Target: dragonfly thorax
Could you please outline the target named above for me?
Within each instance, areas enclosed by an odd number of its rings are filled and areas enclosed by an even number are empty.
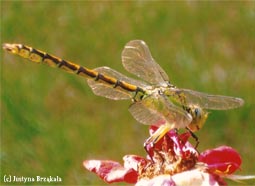
[[[193,132],[197,131],[202,128],[208,116],[208,112],[203,109],[197,105],[192,105],[188,107],[185,110],[189,113],[190,113],[192,117],[192,121],[188,126],[189,129]]]
[[[151,88],[153,89],[147,90],[147,91],[149,95],[160,95],[164,94],[165,91],[167,87],[158,86],[156,87]]]

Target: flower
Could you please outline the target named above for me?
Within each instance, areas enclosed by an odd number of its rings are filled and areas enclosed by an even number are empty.
[[[151,185],[149,186],[158,185],[210,185],[214,186],[219,185],[227,185],[223,178],[233,174],[236,170],[240,168],[241,162],[241,157],[235,149],[227,146],[223,146],[205,151],[200,154],[197,151],[188,141],[191,134],[188,132],[178,135],[175,130],[171,130],[160,140],[155,145],[147,144],[145,148],[148,154],[147,158],[136,155],[127,155],[123,157],[124,165],[111,160],[86,160],[83,164],[86,169],[97,174],[102,179],[107,183],[122,182],[132,183],[137,186]],[[157,128],[152,126],[149,133],[153,134]]]

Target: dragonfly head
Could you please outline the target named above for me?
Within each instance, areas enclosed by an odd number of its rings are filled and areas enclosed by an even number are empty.
[[[200,107],[196,105],[191,105],[193,106],[190,106],[188,111],[192,116],[192,121],[188,126],[189,129],[193,132],[197,131],[202,128],[208,116],[208,112],[207,112]]]

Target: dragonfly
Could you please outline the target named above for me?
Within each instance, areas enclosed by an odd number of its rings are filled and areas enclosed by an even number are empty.
[[[130,40],[125,46],[122,52],[122,64],[127,71],[138,77],[138,79],[131,78],[124,75],[111,68],[104,66],[93,69],[90,69],[47,53],[22,44],[13,44],[7,43],[3,44],[3,49],[13,54],[16,54],[33,62],[46,64],[52,67],[57,67],[66,71],[86,78],[89,85],[95,95],[102,96],[114,100],[123,100],[130,99],[132,102],[129,108],[131,115],[140,123],[150,125],[155,125],[159,129],[146,140],[145,144],[156,144],[170,129],[177,129],[186,128],[192,133],[202,128],[208,116],[208,110],[226,110],[241,107],[244,103],[243,99],[239,98],[220,95],[213,95],[183,88],[178,88],[171,83],[167,74],[153,58],[147,44],[141,40]]]

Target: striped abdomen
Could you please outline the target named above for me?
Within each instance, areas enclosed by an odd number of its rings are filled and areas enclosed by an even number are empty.
[[[117,100],[120,99],[127,99],[134,98],[138,92],[144,94],[145,92],[143,89],[131,83],[133,80],[107,67],[102,67],[96,68],[99,70],[93,70],[62,59],[44,52],[25,45],[19,44],[4,44],[3,47],[6,50],[14,54],[16,54],[33,62],[38,63],[45,63],[52,67],[57,67],[66,71],[70,73],[74,73],[84,77],[88,79],[88,82],[94,93],[97,95],[103,96],[108,98]],[[131,82],[127,81],[130,80]]]

